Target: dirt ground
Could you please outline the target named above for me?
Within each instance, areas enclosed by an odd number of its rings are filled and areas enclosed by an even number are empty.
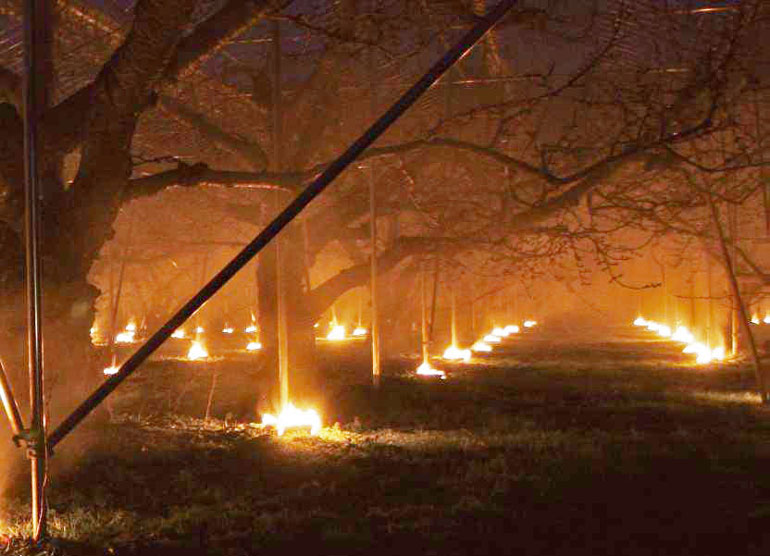
[[[169,554],[277,554],[351,555],[520,553],[530,555],[768,555],[770,551],[770,415],[753,392],[750,369],[734,363],[699,367],[672,345],[629,327],[589,339],[551,333],[545,327],[504,342],[494,353],[465,364],[438,364],[450,374],[445,381],[413,377],[414,359],[387,360],[382,388],[376,392],[368,388],[367,345],[324,346],[321,353],[334,402],[323,417],[326,427],[318,438],[299,432],[280,437],[254,424],[255,393],[264,377],[257,356],[245,354],[199,363],[166,360],[151,362],[112,400],[112,421],[89,426],[58,448],[49,487],[53,552],[72,554],[164,555]],[[25,544],[26,478],[6,494],[0,517],[5,528],[0,553],[34,554]],[[218,377],[210,421],[202,420],[213,373]]]

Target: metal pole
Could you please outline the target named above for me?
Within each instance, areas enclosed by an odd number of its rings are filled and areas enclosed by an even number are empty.
[[[116,374],[112,375],[83,402],[52,432],[48,439],[49,450],[53,448],[145,361],[166,339],[220,289],[283,229],[341,173],[374,142],[411,106],[434,84],[447,69],[472,48],[485,33],[505,16],[517,2],[513,0],[503,0],[497,7],[484,17],[467,33],[413,86],[398,99],[370,128],[333,162],[269,224],[193,297],[182,307],[122,365]]]
[[[25,219],[27,319],[27,349],[30,391],[31,424],[30,437],[32,441],[29,453],[31,462],[32,531],[34,540],[39,541],[46,536],[46,511],[45,496],[46,464],[44,399],[42,337],[41,274],[39,245],[40,241],[39,202],[40,189],[39,176],[40,162],[38,150],[38,123],[46,102],[46,85],[45,56],[47,45],[48,8],[46,0],[27,0],[25,4],[24,28],[26,69],[24,115],[25,177]]]
[[[456,288],[453,284],[451,287],[451,345],[455,348],[457,345],[457,333],[456,310]]]
[[[381,382],[380,353],[380,333],[378,308],[377,259],[377,227],[376,194],[374,167],[373,159],[369,165],[370,236],[371,246],[370,288],[371,304],[371,338],[372,360],[372,384],[374,388],[379,388]],[[373,54],[369,60],[370,72],[370,118],[374,117],[375,109],[374,66]]]
[[[0,361],[0,398],[12,429],[14,436],[18,436],[24,431],[24,425],[9,381],[2,361]]]
[[[433,341],[433,336],[437,303],[439,283],[439,271],[440,263],[438,257],[435,258],[433,289],[432,294],[431,313],[429,323],[429,333],[428,335],[429,341]]]
[[[380,357],[380,337],[378,307],[377,272],[377,232],[376,213],[375,182],[373,170],[370,164],[370,192],[370,215],[371,257],[370,279],[371,299],[371,332],[372,354],[372,383],[375,388],[379,388],[381,380]]]
[[[421,271],[421,347],[423,362],[424,363],[428,364],[429,359],[428,340],[427,307],[426,292],[427,285],[426,284],[426,273],[424,267]]]
[[[285,291],[284,274],[282,270],[282,251],[281,238],[277,237],[275,244],[276,284],[278,373],[280,398],[280,408],[288,407],[289,399],[289,368],[287,312]],[[274,164],[276,171],[280,171],[282,164],[282,127],[283,123],[281,89],[281,47],[280,22],[275,20],[272,27],[273,65],[273,152]],[[275,193],[276,208],[280,207],[278,197],[279,193]]]

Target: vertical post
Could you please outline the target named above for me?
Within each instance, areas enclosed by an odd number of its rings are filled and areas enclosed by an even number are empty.
[[[716,338],[714,331],[713,306],[713,290],[712,269],[711,258],[707,250],[705,252],[706,257],[707,275],[707,345],[712,348],[712,342],[714,342]]]
[[[664,321],[668,326],[669,322],[669,297],[667,276],[666,275],[665,263],[664,260],[661,264],[663,287],[664,317]]]
[[[696,308],[695,295],[696,291],[695,278],[695,273],[693,273],[690,278],[690,329],[695,332],[697,323],[696,318]]]
[[[471,334],[475,339],[476,331],[476,321],[475,290],[473,281],[471,280],[469,287],[470,291],[470,305],[471,327]]]
[[[435,258],[433,290],[431,308],[431,312],[428,327],[429,325],[428,340],[433,341],[433,336],[437,303],[438,298],[439,280],[439,271],[440,263],[438,257]]]
[[[42,337],[41,269],[39,248],[40,240],[39,201],[40,191],[39,174],[41,163],[38,150],[38,122],[47,102],[46,81],[49,73],[46,69],[46,55],[50,47],[48,33],[48,4],[46,0],[27,0],[25,4],[24,30],[26,71],[24,107],[25,187],[25,222],[27,321],[27,352],[30,392],[32,449],[30,450],[31,468],[32,530],[34,540],[39,541],[47,535],[45,484],[47,475],[46,428],[44,397]]]
[[[451,345],[456,348],[458,344],[457,335],[457,330],[456,307],[456,286],[452,284],[451,289]]]
[[[379,388],[381,381],[381,359],[378,290],[377,276],[378,272],[377,263],[377,223],[375,174],[374,169],[374,158],[369,163],[369,190],[370,212],[371,267],[370,284],[371,306],[371,337],[372,359],[372,383],[374,388]],[[376,114],[376,104],[375,83],[376,75],[374,50],[370,48],[369,65],[369,120]]]
[[[421,270],[421,343],[423,363],[427,364],[429,360],[428,341],[428,328],[427,305],[427,292],[426,273],[424,267]]]
[[[372,355],[372,383],[375,388],[379,388],[381,380],[380,357],[380,334],[379,325],[378,302],[377,275],[378,271],[377,264],[377,236],[375,182],[372,161],[369,168],[370,178],[370,225],[371,247],[370,290],[371,288],[371,333]]]
[[[739,296],[735,297],[735,289],[733,288],[733,296],[731,299],[731,352],[734,357],[740,352],[740,325],[739,318],[740,306],[742,302]],[[737,224],[737,215],[735,205],[730,204],[728,208],[729,244],[728,251],[731,262],[735,260],[735,249],[737,238],[738,229]],[[722,230],[720,222],[719,229]]]
[[[281,408],[285,408],[289,402],[289,367],[287,314],[284,278],[282,268],[282,242],[279,235],[276,239],[276,275],[277,309],[278,369]],[[280,171],[282,167],[282,130],[283,124],[281,82],[281,43],[280,24],[279,20],[274,20],[272,28],[273,64],[273,149],[274,164],[276,171]]]

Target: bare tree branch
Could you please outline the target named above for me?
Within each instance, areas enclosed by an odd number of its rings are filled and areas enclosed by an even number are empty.
[[[267,167],[268,159],[263,149],[257,144],[250,142],[243,138],[226,132],[202,114],[190,108],[172,97],[162,95],[159,99],[160,106],[171,115],[184,122],[217,143],[223,146],[240,157],[243,161],[256,170],[263,170]]]

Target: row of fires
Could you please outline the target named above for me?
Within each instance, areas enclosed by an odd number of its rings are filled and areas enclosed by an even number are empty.
[[[641,315],[634,320],[633,324],[638,327],[645,328],[649,331],[656,333],[660,337],[684,345],[682,352],[686,354],[693,354],[696,358],[696,363],[701,364],[706,364],[715,361],[721,361],[726,358],[726,354],[724,346],[711,347],[707,342],[698,341],[693,333],[685,326],[679,325],[674,329],[670,326],[651,320],[644,319]]]
[[[502,327],[495,327],[468,348],[464,349],[457,346],[455,340],[444,352],[441,359],[451,362],[470,362],[473,353],[490,353],[503,339],[520,333],[523,328],[531,328],[537,325],[536,320],[526,320],[520,325],[513,324]],[[302,410],[288,403],[278,415],[264,414],[261,425],[274,428],[280,437],[288,429],[300,428],[309,430],[312,435],[316,435],[320,432],[322,424],[320,415],[313,409]],[[346,327],[333,320],[330,324],[328,334],[320,339],[332,342],[342,342],[348,340],[365,339],[370,332],[359,324],[348,336]],[[195,361],[208,359],[209,354],[202,339],[206,330],[201,326],[197,326],[190,337],[191,343],[186,355],[187,360]],[[114,338],[114,344],[133,344],[139,342],[137,325],[134,321],[130,321],[123,330],[116,334]],[[422,376],[435,376],[445,380],[446,372],[433,368],[425,350],[422,363],[416,370],[416,374]],[[244,334],[253,336],[246,345],[246,351],[255,352],[261,349],[262,345],[258,340],[258,327],[253,323],[243,329]],[[114,359],[111,365],[103,370],[105,375],[114,375],[120,370]],[[178,329],[172,334],[172,338],[181,339],[189,339],[185,329]],[[234,337],[236,329],[226,324],[220,333]],[[97,344],[99,332],[94,326],[91,330],[92,337]]]

